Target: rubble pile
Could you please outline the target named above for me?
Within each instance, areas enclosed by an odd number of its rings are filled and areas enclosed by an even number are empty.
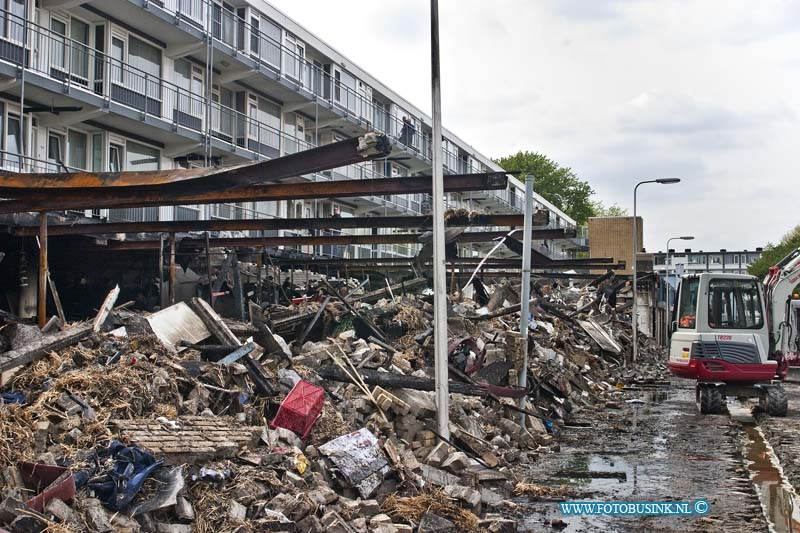
[[[0,355],[3,373],[0,412],[0,528],[16,531],[307,531],[311,532],[516,531],[512,496],[552,497],[555,489],[526,483],[519,472],[542,454],[558,453],[558,434],[572,417],[584,410],[612,407],[625,399],[627,385],[662,379],[665,368],[660,348],[642,334],[637,364],[623,366],[631,351],[630,317],[599,289],[536,283],[528,338],[528,388],[518,386],[524,358],[523,337],[518,328],[520,303],[514,283],[505,280],[487,288],[480,283],[451,295],[448,323],[451,404],[449,439],[436,432],[433,369],[432,291],[417,279],[373,292],[337,290],[325,280],[315,297],[265,309],[250,303],[250,323],[224,321],[208,303],[197,298],[148,315],[113,307],[113,298],[107,299],[93,323],[72,324],[47,335],[23,323],[8,324],[2,331],[11,350]]]

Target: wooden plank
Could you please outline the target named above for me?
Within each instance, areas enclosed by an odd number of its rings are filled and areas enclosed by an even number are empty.
[[[618,354],[622,352],[620,345],[615,341],[606,330],[591,318],[587,318],[587,320],[577,320],[577,322],[586,333],[604,350]]]
[[[255,349],[255,344],[251,342],[238,348],[222,359],[216,362],[217,364],[222,366],[229,365],[236,362],[243,357],[247,355]]]
[[[222,319],[209,305],[206,301],[198,298],[194,298],[188,302],[189,306],[203,322],[207,328],[220,342],[236,347],[240,347],[243,345]],[[239,360],[245,365],[257,391],[262,395],[273,396],[277,394],[278,390],[272,383],[270,379],[266,374],[260,364],[249,355],[245,355]]]
[[[194,298],[186,303],[198,316],[202,321],[208,330],[222,343],[237,347],[242,345],[239,339],[230,329],[216,312],[204,301],[198,298]]]
[[[5,371],[21,366],[38,359],[44,356],[48,353],[74,344],[86,337],[92,332],[92,324],[82,324],[50,336],[45,336],[27,346],[0,354],[0,373]]]
[[[301,333],[295,340],[295,346],[301,347],[305,340],[307,336],[311,331],[314,326],[324,311],[328,304],[332,296],[328,295],[323,302],[311,320],[307,324],[303,331]]]
[[[385,388],[396,388],[429,391],[435,390],[435,383],[433,379],[383,372],[367,369],[359,369],[359,373],[364,382],[369,385],[375,385]],[[449,384],[450,392],[476,396],[487,396],[487,390],[481,386],[458,382],[450,380]],[[321,378],[350,383],[351,379],[344,371],[337,367],[328,365],[322,367],[317,371]]]
[[[108,294],[100,308],[93,324],[93,330],[98,333],[108,318],[118,298],[120,292],[120,288],[117,284]]]

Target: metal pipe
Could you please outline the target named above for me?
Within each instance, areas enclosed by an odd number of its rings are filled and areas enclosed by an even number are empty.
[[[162,233],[159,237],[158,275],[159,277],[159,306],[162,307],[164,306],[164,293],[163,289],[164,283],[164,236]]]
[[[521,302],[530,302],[531,253],[531,233],[533,213],[533,205],[534,199],[533,194],[534,176],[528,174],[525,179],[526,193],[522,269]],[[530,306],[522,305],[520,315],[520,327],[523,355],[523,363],[518,376],[519,387],[527,388],[528,354],[528,331]],[[526,409],[527,394],[519,399],[519,409]],[[520,411],[520,423],[524,431],[525,425],[525,413]]]
[[[449,425],[449,371],[448,367],[447,294],[445,256],[444,192],[443,171],[440,60],[439,51],[439,29],[438,0],[431,0],[431,46],[433,153],[432,161],[433,231],[434,328],[436,406],[437,410],[437,431],[445,440],[450,438]]]
[[[175,288],[176,280],[176,259],[175,234],[171,233],[169,238],[170,248],[170,264],[169,268],[170,278],[170,285],[169,289],[170,299],[170,304],[173,305],[176,303],[176,292]]]
[[[24,0],[23,35],[23,56],[21,72],[20,107],[20,125],[21,129],[20,133],[22,145],[22,154],[20,171],[24,172],[29,152],[29,141],[26,137],[26,131],[31,132],[32,128],[25,128],[25,113],[24,109],[25,95],[25,84],[26,60],[28,41],[28,22],[29,12],[28,8],[29,0]]]
[[[38,284],[38,324],[40,328],[44,327],[47,321],[46,299],[47,293],[48,254],[47,221],[47,213],[42,211],[39,215],[40,228],[39,239],[40,248]]]
[[[213,309],[214,304],[213,287],[213,282],[212,278],[210,249],[209,238],[209,233],[207,230],[205,233],[205,243],[207,275],[208,284],[209,290],[209,303]]]

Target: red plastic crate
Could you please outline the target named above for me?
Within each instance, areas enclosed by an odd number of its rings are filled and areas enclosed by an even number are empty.
[[[292,431],[299,435],[305,440],[312,427],[321,413],[324,402],[324,389],[305,381],[300,380],[285,398],[280,407],[275,417],[270,424],[270,428],[281,427]]]

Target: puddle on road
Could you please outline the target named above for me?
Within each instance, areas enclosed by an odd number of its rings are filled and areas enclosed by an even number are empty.
[[[748,439],[745,450],[747,466],[759,497],[765,515],[770,522],[771,530],[780,533],[800,532],[800,504],[791,486],[784,477],[780,464],[771,447],[765,440],[760,428],[751,423],[742,423],[743,427],[747,435]]]

